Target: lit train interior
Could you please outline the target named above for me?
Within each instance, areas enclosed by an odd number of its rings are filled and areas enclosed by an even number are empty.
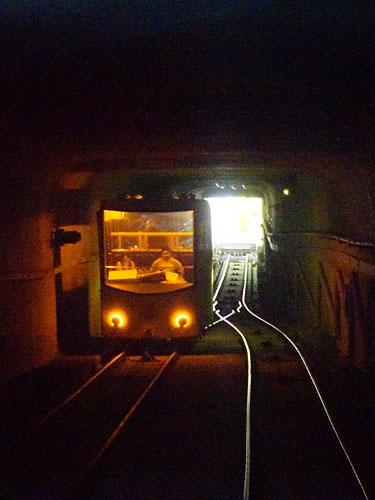
[[[163,292],[186,287],[194,282],[193,249],[193,215],[192,211],[182,212],[151,213],[127,212],[104,210],[104,234],[106,281],[107,285],[136,293]],[[166,252],[167,258],[162,257]]]

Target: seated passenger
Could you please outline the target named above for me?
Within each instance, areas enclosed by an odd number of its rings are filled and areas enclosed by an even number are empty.
[[[124,254],[120,260],[116,263],[116,265],[118,268],[119,269],[125,269],[127,270],[136,268],[134,261],[126,254]]]
[[[176,259],[172,257],[172,254],[169,248],[162,248],[161,256],[152,263],[151,269],[155,271],[173,272],[178,274],[181,279],[183,276],[183,267],[181,263]]]

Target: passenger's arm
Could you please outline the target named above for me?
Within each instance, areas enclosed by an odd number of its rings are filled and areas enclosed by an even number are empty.
[[[177,262],[177,272],[181,278],[183,277],[184,273],[184,269],[182,265],[178,260]]]

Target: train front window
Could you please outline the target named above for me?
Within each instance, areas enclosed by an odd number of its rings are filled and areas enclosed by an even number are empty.
[[[171,212],[128,212],[109,210],[104,210],[103,214],[104,260],[104,273],[106,285],[116,288],[137,293],[161,293],[173,291],[190,286],[194,283],[194,244],[193,211]]]

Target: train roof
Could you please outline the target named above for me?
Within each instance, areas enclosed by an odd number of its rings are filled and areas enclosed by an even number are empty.
[[[139,199],[135,198],[127,199],[119,198],[112,200],[103,200],[100,206],[100,210],[115,210],[141,212],[168,212],[190,210],[195,210],[199,208],[205,207],[209,208],[209,205],[207,201],[202,199],[184,198],[174,199],[176,198]]]

